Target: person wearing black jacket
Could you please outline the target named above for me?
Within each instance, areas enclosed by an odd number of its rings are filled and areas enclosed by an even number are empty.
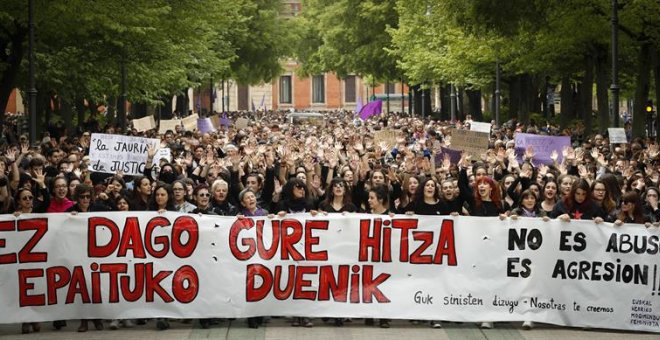
[[[337,177],[332,179],[330,183],[330,189],[326,193],[325,200],[319,204],[319,210],[326,212],[338,213],[339,212],[356,212],[357,210],[356,206],[351,202],[351,198],[348,192],[348,186],[342,178]]]
[[[302,213],[314,211],[313,203],[308,198],[307,186],[306,186],[305,182],[297,178],[292,178],[283,186],[280,200],[277,205],[278,215],[282,216],[289,213]]]
[[[218,215],[227,216],[235,216],[239,210],[229,201],[229,185],[224,179],[218,179],[214,181],[211,187],[211,204],[213,209]]]
[[[567,222],[572,219],[593,220],[597,223],[603,222],[606,217],[605,213],[599,205],[591,199],[590,186],[589,184],[585,179],[581,178],[574,182],[568,195],[564,196],[561,201],[556,204],[550,216]]]

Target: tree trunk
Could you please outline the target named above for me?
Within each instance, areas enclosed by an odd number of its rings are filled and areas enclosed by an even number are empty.
[[[560,127],[562,130],[566,128],[570,120],[572,113],[573,105],[572,107],[573,97],[573,93],[569,76],[564,76],[562,79],[560,94],[561,98],[560,123]]]
[[[597,106],[599,121],[599,132],[604,133],[610,125],[610,120],[608,96],[608,68],[606,47],[598,44],[597,49],[595,68],[596,76],[596,86]]]
[[[592,131],[592,118],[593,86],[593,82],[594,74],[593,70],[594,66],[594,61],[592,55],[586,55],[584,60],[585,66],[585,74],[581,86],[581,107],[580,109],[583,115],[583,121],[585,128],[584,134],[586,138],[591,135]]]
[[[640,46],[637,63],[638,67],[636,76],[636,80],[633,111],[632,134],[633,138],[645,136],[645,129],[647,121],[645,106],[646,105],[650,88],[650,52],[651,46],[649,40],[642,40]]]
[[[72,116],[72,112],[73,108],[69,99],[64,98],[60,98],[61,102],[61,111],[62,117],[64,121],[65,131],[66,136],[71,136],[73,132]]]
[[[472,115],[473,120],[479,121],[483,121],[483,118],[481,102],[481,90],[465,90],[468,101],[468,108],[467,112]]]
[[[450,90],[451,86],[449,84],[445,84],[440,86],[440,102],[441,100],[440,110],[441,120],[451,120],[450,105],[451,107],[450,99],[451,101]]]

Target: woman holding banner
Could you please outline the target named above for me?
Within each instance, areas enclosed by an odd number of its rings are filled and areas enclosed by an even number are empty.
[[[239,193],[238,198],[242,208],[238,211],[237,217],[240,219],[247,217],[267,216],[272,219],[273,215],[268,213],[268,211],[262,208],[257,205],[257,197],[254,191],[250,188],[246,188]],[[264,318],[262,317],[251,317],[247,319],[249,328],[255,329],[260,327],[259,326],[263,324]]]
[[[548,217],[551,214],[557,202],[557,193],[558,187],[557,182],[553,179],[547,179],[543,186],[542,193],[542,197],[543,199],[540,205],[541,208],[545,213]]]
[[[15,198],[16,206],[14,214],[17,217],[22,214],[39,213],[43,213],[46,209],[46,205],[44,205],[44,202],[36,200],[31,190],[27,188],[19,188]],[[33,332],[38,332],[41,330],[40,323],[36,322],[29,323],[22,323],[22,333],[27,334]]]
[[[84,213],[94,211],[109,211],[110,207],[101,206],[92,204],[93,200],[93,189],[91,186],[84,184],[79,184],[75,189],[73,197],[76,203],[66,211],[73,214]],[[81,319],[77,332],[87,332],[88,328],[88,319]],[[104,328],[103,323],[101,319],[92,319],[94,325],[97,330],[103,330]]]
[[[628,191],[621,197],[621,208],[617,215],[614,223],[616,226],[620,226],[626,223],[645,224],[646,227],[652,227],[650,216],[645,215],[641,199],[638,193],[634,191]]]
[[[148,177],[142,176],[137,176],[133,181],[134,184],[132,196],[130,200],[131,211],[144,211],[148,210],[148,205],[152,192],[152,186],[151,181]]]
[[[586,179],[581,178],[574,182],[568,195],[564,196],[560,202],[556,205],[551,214],[551,218],[556,218],[566,222],[570,221],[572,219],[593,220],[597,223],[602,223],[606,217],[605,213],[598,204],[594,202],[591,195],[590,186]]]
[[[393,215],[389,208],[389,191],[387,186],[383,185],[375,185],[370,188],[368,192],[368,198],[367,202],[369,207],[367,212],[374,215]],[[390,328],[390,319],[380,319],[379,324],[380,328]],[[368,319],[369,318],[365,319],[365,325],[373,325],[374,321],[373,319]]]
[[[333,213],[350,212],[356,212],[358,208],[351,202],[351,198],[348,194],[348,186],[342,178],[336,177],[331,180],[330,185],[330,190],[327,191],[325,199],[319,205],[319,210],[321,211]]]

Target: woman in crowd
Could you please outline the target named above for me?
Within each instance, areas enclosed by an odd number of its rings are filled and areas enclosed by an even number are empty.
[[[148,210],[149,206],[149,200],[152,195],[152,185],[151,181],[148,177],[142,176],[137,176],[133,181],[133,189],[130,201],[131,209],[133,211],[144,211]]]
[[[63,176],[58,176],[53,179],[51,191],[53,194],[50,204],[46,211],[50,213],[65,212],[75,204],[75,202],[67,198],[67,194],[69,189],[67,179]]]
[[[368,208],[367,213],[374,215],[390,215],[391,213],[389,207],[390,201],[389,194],[389,190],[387,186],[383,185],[375,185],[371,186],[368,192],[368,200],[367,198]],[[379,319],[379,326],[382,328],[390,328],[390,319]],[[365,319],[365,325],[373,325],[373,319]]]
[[[606,216],[605,213],[597,203],[593,201],[588,181],[582,178],[580,178],[574,182],[570,191],[561,201],[557,203],[551,214],[551,218],[556,218],[566,222],[570,221],[572,219],[593,220],[597,223],[603,222]]]
[[[237,212],[237,208],[229,201],[229,186],[228,182],[223,179],[216,179],[211,186],[212,198],[211,204],[214,210],[218,215],[227,216],[235,216]]]
[[[611,222],[615,220],[616,210],[616,202],[612,199],[605,183],[600,179],[596,179],[591,186],[592,198],[600,207],[604,212],[606,216],[605,220]]]
[[[16,204],[14,215],[17,217],[22,214],[41,213],[45,212],[46,208],[43,202],[36,200],[31,190],[27,188],[19,188],[17,191],[15,200]],[[30,323],[22,323],[22,333],[25,334],[33,332],[40,332],[41,327],[39,322],[34,322]]]
[[[638,193],[634,191],[628,191],[621,196],[621,208],[616,217],[614,224],[620,226],[626,223],[644,224],[648,227],[652,226],[650,217],[646,215],[645,216],[642,201]]]
[[[76,203],[66,211],[74,214],[95,211],[109,211],[102,206],[93,206],[93,188],[85,184],[80,184],[76,186],[73,197]],[[77,332],[88,332],[88,319],[81,319]],[[97,330],[103,330],[104,327],[101,319],[92,319],[94,326]]]
[[[403,182],[403,188],[401,194],[398,198],[398,205],[396,208],[397,213],[404,213],[411,210],[412,207],[410,205],[414,197],[420,182],[418,178],[414,176],[406,176]]]
[[[558,200],[558,196],[557,194],[558,190],[558,186],[557,182],[552,179],[547,179],[543,186],[542,193],[542,200],[540,205],[541,209],[545,212],[546,216],[549,216],[553,210]]]
[[[148,201],[147,206],[147,211],[156,211],[160,213],[163,213],[167,211],[175,211],[174,195],[170,185],[163,183],[158,183],[153,191],[153,193]],[[167,318],[156,318],[156,327],[160,330],[165,330],[171,327]],[[143,177],[144,184],[133,190],[146,190],[147,188],[151,189],[150,181],[145,177]],[[149,187],[146,186],[146,182],[149,182]]]
[[[433,178],[427,178],[422,180],[416,192],[409,211],[419,215],[442,215],[445,211],[447,206],[441,199],[439,187]]]
[[[575,181],[575,177],[571,175],[567,174],[563,174],[558,177],[559,191],[559,199],[562,199],[570,194],[572,186]]]
[[[510,211],[510,215],[512,218],[517,217],[538,217],[542,218],[547,216],[546,212],[543,210],[538,202],[537,196],[529,188],[520,194],[519,201],[516,205],[517,207]]]
[[[262,208],[257,205],[257,197],[254,191],[250,188],[246,188],[239,193],[238,197],[241,207],[237,215],[239,219],[247,217],[254,217],[267,216],[270,218],[274,217],[268,213],[268,211]],[[257,328],[263,324],[263,317],[252,317],[247,319],[249,328]]]
[[[314,208],[313,203],[308,198],[307,186],[306,186],[305,182],[297,178],[292,178],[283,186],[281,196],[276,209],[278,211],[278,215],[282,216],[289,213],[300,213],[311,212]]]
[[[355,212],[358,210],[352,202],[348,192],[348,186],[342,178],[333,178],[330,183],[329,191],[327,189],[325,200],[319,204],[319,210],[332,213],[347,212]]]
[[[191,212],[197,214],[218,215],[214,210],[211,204],[211,196],[208,185],[204,184],[200,184],[196,186],[193,192],[193,196],[195,200],[195,204],[197,208]]]
[[[660,222],[660,209],[659,205],[660,191],[655,187],[648,187],[645,192],[644,197],[645,204],[644,205],[644,209],[645,213],[649,218],[651,222],[656,224]]]
[[[180,180],[177,180],[172,183],[172,189],[174,198],[174,202],[176,211],[183,213],[190,213],[198,207],[191,203],[186,200],[186,186],[184,182]]]

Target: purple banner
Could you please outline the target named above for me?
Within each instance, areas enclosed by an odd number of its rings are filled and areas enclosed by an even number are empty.
[[[514,135],[517,160],[521,163],[527,148],[531,146],[534,154],[533,161],[534,164],[552,164],[553,162],[550,157],[553,151],[556,151],[558,156],[557,161],[561,162],[563,158],[562,153],[563,149],[571,146],[571,140],[569,136],[546,136],[533,134],[517,133]]]
[[[454,164],[458,164],[461,158],[462,151],[450,149],[450,148],[441,147],[440,150],[437,151],[435,156],[435,160],[436,168],[441,167],[445,156],[446,155],[448,155],[451,163]]]
[[[197,126],[198,130],[202,133],[212,132],[216,130],[212,123],[211,119],[209,118],[199,118],[197,121]]]

